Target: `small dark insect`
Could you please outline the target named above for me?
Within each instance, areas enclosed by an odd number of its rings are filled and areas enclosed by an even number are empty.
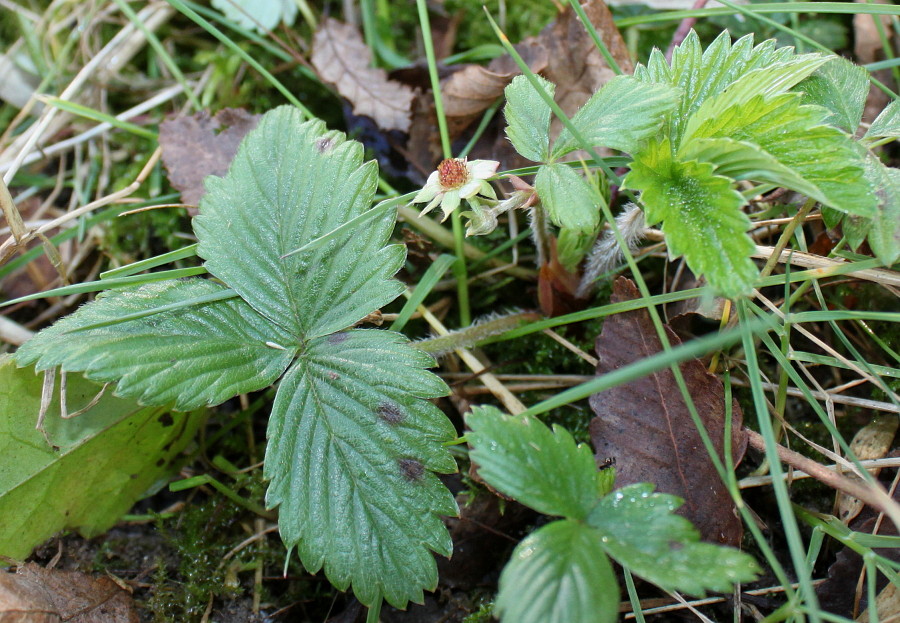
[[[407,481],[414,482],[418,481],[423,477],[425,470],[424,466],[418,461],[414,459],[403,458],[398,460],[398,464],[402,475]]]
[[[379,418],[380,418],[389,424],[397,424],[403,421],[407,417],[400,409],[398,405],[388,402],[382,402],[378,407],[376,412]]]
[[[598,469],[601,470],[608,469],[614,467],[616,463],[615,457],[608,457],[598,465]]]

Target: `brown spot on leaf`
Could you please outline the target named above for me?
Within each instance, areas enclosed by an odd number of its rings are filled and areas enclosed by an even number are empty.
[[[379,418],[392,425],[402,422],[407,417],[396,404],[389,402],[383,402],[378,407],[376,412]]]
[[[335,144],[332,138],[319,137],[315,142],[315,146],[319,153],[324,153],[330,150]]]
[[[707,541],[739,546],[742,534],[742,524],[735,514],[733,502],[707,454],[671,371],[667,369],[591,396],[590,405],[596,415],[589,428],[598,462],[610,456],[616,456],[617,487],[645,481],[655,483],[659,491],[681,497],[686,503],[677,511],[692,521]],[[597,375],[603,375],[661,352],[662,347],[648,313],[642,309],[615,315],[606,320],[595,346],[599,360]],[[723,453],[725,405],[721,380],[708,372],[698,359],[680,363],[680,369],[694,403],[718,453]],[[747,439],[741,428],[742,418],[739,406],[732,402],[732,459],[739,464],[746,448]],[[614,283],[612,303],[639,298],[637,287],[629,279],[619,278]],[[666,326],[667,337],[673,348],[681,344],[676,335]]]
[[[157,420],[162,426],[166,427],[173,426],[174,422],[173,416],[169,413],[164,413]]]
[[[335,345],[340,344],[347,340],[350,335],[346,332],[341,332],[333,333],[327,337],[327,343]]]
[[[425,472],[424,466],[417,460],[409,458],[402,458],[397,461],[402,475],[407,481],[414,482],[421,480]]]

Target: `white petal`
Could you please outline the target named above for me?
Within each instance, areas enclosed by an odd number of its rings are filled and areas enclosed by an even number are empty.
[[[495,174],[500,163],[498,161],[482,160],[473,160],[473,161],[465,163],[471,178],[480,179],[486,179],[493,176]]]
[[[457,190],[460,197],[467,199],[478,194],[481,189],[482,180],[475,179],[471,179]]]

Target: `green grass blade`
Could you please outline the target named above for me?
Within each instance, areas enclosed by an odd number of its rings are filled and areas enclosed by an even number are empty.
[[[399,313],[397,318],[388,328],[394,331],[401,331],[417,308],[424,300],[445,273],[456,260],[454,256],[442,253],[430,266],[420,280]]]
[[[100,279],[111,279],[125,277],[146,270],[179,260],[196,256],[196,250],[198,245],[196,243],[173,251],[103,272],[99,274]]]
[[[157,142],[158,138],[157,133],[132,123],[120,120],[115,117],[82,105],[53,96],[44,96],[39,98],[44,102],[59,109],[90,120],[106,123],[114,127]]]

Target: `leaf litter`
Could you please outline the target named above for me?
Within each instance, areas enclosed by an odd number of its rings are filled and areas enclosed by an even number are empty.
[[[596,416],[591,421],[590,434],[598,464],[610,459],[615,459],[617,487],[643,482],[653,482],[661,492],[677,495],[686,501],[678,512],[695,524],[705,540],[735,546],[740,545],[743,529],[730,496],[707,454],[671,371],[667,369],[591,396],[590,405]],[[608,319],[595,343],[599,362],[596,373],[602,375],[663,351],[649,315],[644,308],[615,315]],[[719,455],[724,453],[725,416],[724,389],[720,380],[708,372],[700,360],[694,359],[682,363],[679,367],[705,427]],[[741,428],[742,414],[737,402],[732,401],[732,461],[739,464],[748,441]],[[611,303],[638,299],[640,295],[634,283],[624,277],[614,282]],[[673,348],[682,342],[667,325],[664,329]]]

